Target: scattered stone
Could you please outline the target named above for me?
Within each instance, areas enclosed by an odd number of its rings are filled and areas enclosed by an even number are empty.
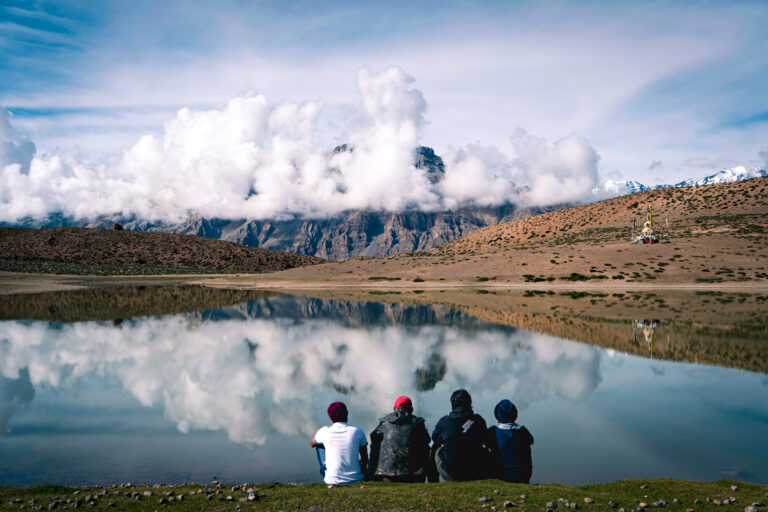
[[[673,500],[673,504],[679,505],[683,503],[678,499],[676,498],[674,499]]]
[[[157,502],[161,505],[166,503],[169,501],[165,498],[162,498]]]
[[[181,494],[177,496],[176,495],[176,500],[178,501],[182,501],[184,500],[184,496],[185,495]]]
[[[522,499],[526,499],[527,495],[525,494],[521,494],[520,497]]]
[[[152,492],[150,491],[144,491],[143,494],[143,496],[148,497],[152,496]]]
[[[242,497],[238,499],[238,501],[244,503],[248,501],[249,500],[245,497]]]
[[[697,499],[694,501],[694,505],[695,504],[697,505],[702,503],[703,502],[699,499]]]
[[[641,502],[638,504],[640,508],[644,508],[648,506],[647,503],[643,502]]]
[[[546,512],[554,512],[553,509],[549,508],[548,509],[547,507]]]
[[[625,512],[625,509],[622,507],[618,509],[618,512]]]
[[[557,508],[557,504],[555,502],[551,501],[550,501],[546,503],[546,507],[549,509],[552,509]]]
[[[517,506],[514,502],[510,501],[506,501],[503,503],[503,507],[506,508],[512,508]]]
[[[484,496],[486,497],[482,497],[477,500],[479,502],[488,502],[492,501],[493,498],[489,496]]]
[[[232,486],[231,488],[231,492],[233,492],[233,493],[240,490],[240,487],[238,486]]]
[[[713,503],[713,499],[711,497],[707,497],[706,500],[707,502],[712,503]]]
[[[115,504],[111,502],[110,502],[106,505],[109,507],[115,507]]]
[[[248,501],[255,501],[259,499],[257,495],[254,493],[249,493],[248,497]]]
[[[54,510],[58,505],[58,501],[52,501],[48,506],[48,510]]]
[[[649,487],[645,484],[644,484],[639,488],[643,489],[647,489]]]
[[[752,507],[761,507],[765,505],[760,501],[755,501],[757,502],[753,502]]]
[[[611,500],[610,500],[608,504],[611,509],[613,509],[617,508],[618,504],[615,501]]]
[[[363,489],[364,489],[368,487],[364,485],[360,485],[360,488]]]
[[[736,491],[738,490],[738,486],[734,485],[731,485],[731,489],[732,491]]]
[[[727,498],[723,500],[723,504],[726,505],[730,504],[731,502],[732,501],[728,498]]]
[[[746,507],[744,510],[744,512],[758,512],[758,509],[755,507]]]
[[[711,502],[715,504],[716,505],[720,505],[722,504],[721,500],[718,500],[716,499]]]
[[[208,494],[207,497],[208,500],[212,500],[214,496],[213,494]]]
[[[692,509],[686,509],[686,512],[696,512]]]
[[[578,508],[578,504],[574,502],[572,502],[568,504],[571,509],[576,509]]]
[[[664,500],[659,500],[661,501],[654,502],[653,505],[654,507],[659,508],[665,507],[666,503]]]
[[[233,497],[231,495],[227,495],[226,498],[227,501],[233,501]]]
[[[493,494],[498,495],[500,494],[500,491],[497,489],[496,488],[493,492]]]

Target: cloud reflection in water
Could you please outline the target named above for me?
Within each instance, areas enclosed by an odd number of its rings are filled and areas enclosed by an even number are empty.
[[[555,394],[577,403],[590,395],[599,384],[601,351],[589,346],[513,329],[460,329],[447,325],[418,325],[405,329],[394,325],[357,326],[315,318],[225,318],[214,322],[192,315],[130,320],[116,327],[106,323],[51,324],[23,322],[0,322],[0,427],[5,431],[15,408],[31,401],[36,387],[76,391],[82,380],[98,376],[124,389],[145,406],[162,405],[165,417],[184,433],[192,429],[224,430],[233,442],[260,445],[273,436],[309,436],[325,421],[324,407],[342,392],[355,416],[371,427],[382,412],[390,409],[393,398],[404,393],[414,397],[420,414],[435,419],[445,412],[449,391],[460,386],[470,389],[478,402],[497,400],[501,393],[514,399],[522,408]]]

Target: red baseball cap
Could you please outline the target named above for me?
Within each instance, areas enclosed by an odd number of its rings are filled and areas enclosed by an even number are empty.
[[[395,409],[402,408],[412,408],[413,406],[412,402],[410,398],[406,396],[401,396],[396,399],[394,406]]]

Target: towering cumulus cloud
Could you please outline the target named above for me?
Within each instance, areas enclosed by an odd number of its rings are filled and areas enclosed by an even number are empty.
[[[86,162],[71,153],[37,154],[34,144],[18,134],[11,125],[9,112],[0,109],[0,221],[13,222],[24,216],[41,217],[56,211],[78,218],[112,215],[153,220],[179,221],[193,214],[210,217],[264,219],[291,216],[324,217],[357,208],[396,211],[412,208],[433,211],[470,203],[484,206],[513,202],[536,204],[580,200],[596,184],[598,155],[585,140],[573,134],[552,144],[519,131],[514,137],[515,159],[494,148],[475,144],[445,154],[445,178],[437,181],[415,165],[415,153],[419,145],[427,104],[421,92],[413,86],[414,80],[398,67],[390,67],[377,74],[364,67],[358,72],[359,115],[347,137],[346,149],[332,152],[316,143],[315,134],[323,105],[319,102],[270,104],[265,97],[253,92],[231,99],[222,110],[195,111],[185,108],[165,124],[162,133],[143,136],[123,153],[102,164]]]

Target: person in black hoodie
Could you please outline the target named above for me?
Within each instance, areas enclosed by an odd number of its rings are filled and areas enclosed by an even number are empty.
[[[494,414],[498,422],[498,426],[493,426],[488,429],[488,436],[486,443],[491,450],[493,462],[495,469],[495,477],[510,482],[529,483],[532,472],[531,446],[534,442],[533,437],[525,427],[516,423],[517,415],[517,409],[511,401],[503,399],[495,407]]]
[[[486,421],[479,415],[474,413],[470,394],[465,389],[460,389],[453,392],[450,398],[452,410],[449,414],[439,420],[432,434],[433,445],[430,459],[431,465],[429,478],[431,483],[439,480],[438,475],[445,480],[473,480],[485,478],[491,474],[489,453],[484,444],[486,437]]]
[[[393,412],[381,418],[378,426],[370,435],[371,443],[370,474],[374,480],[382,480],[398,482],[424,482],[427,475],[429,455],[430,438],[423,418],[413,415],[413,407],[411,399],[406,396],[401,396],[396,400]]]

